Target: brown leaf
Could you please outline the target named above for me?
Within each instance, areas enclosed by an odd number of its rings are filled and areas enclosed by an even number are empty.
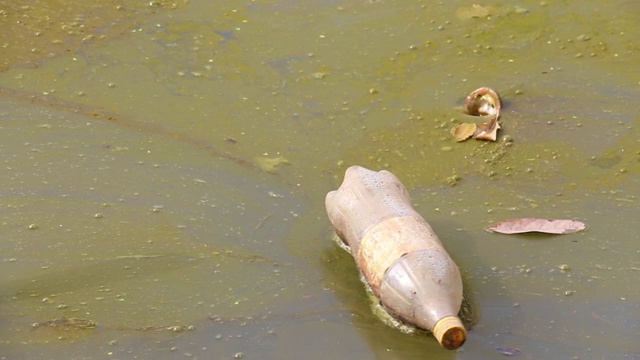
[[[462,123],[453,128],[451,132],[455,139],[459,142],[466,140],[472,136],[476,133],[477,125],[474,123]]]
[[[566,219],[552,219],[530,218],[517,218],[499,222],[487,228],[488,230],[504,234],[514,234],[530,232],[538,232],[550,234],[565,234],[578,232],[586,229],[586,224],[576,220]]]
[[[481,140],[496,141],[497,136],[497,132],[501,127],[497,120],[497,116],[490,119],[490,120],[478,126],[475,132],[474,137],[476,139]]]

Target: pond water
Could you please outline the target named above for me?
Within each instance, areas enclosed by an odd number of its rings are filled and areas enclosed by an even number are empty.
[[[72,358],[333,359],[491,359],[518,353],[517,358],[640,359],[640,289],[635,285],[640,273],[638,222],[640,215],[640,116],[636,105],[640,92],[640,26],[637,21],[640,4],[630,1],[565,3],[528,1],[482,3],[414,1],[191,0],[132,2],[38,0],[0,4],[0,149],[2,206],[0,264],[0,359]],[[431,223],[464,274],[465,290],[475,322],[465,345],[457,351],[445,351],[426,333],[405,334],[377,318],[351,256],[337,246],[324,209],[324,194],[340,185],[345,169],[352,164],[393,171],[410,190],[416,209]],[[477,121],[459,111],[466,94],[483,85],[499,91],[504,101],[498,142],[455,141],[449,131],[460,122]],[[492,234],[483,230],[491,223],[514,217],[575,218],[588,224],[585,232],[560,236]]]

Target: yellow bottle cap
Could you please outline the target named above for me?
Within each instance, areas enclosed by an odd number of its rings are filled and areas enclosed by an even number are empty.
[[[434,326],[433,333],[438,342],[446,349],[453,350],[458,348],[463,345],[466,339],[466,330],[460,319],[455,316],[446,316],[438,321]]]

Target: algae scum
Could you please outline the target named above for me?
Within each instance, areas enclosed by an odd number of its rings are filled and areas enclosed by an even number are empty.
[[[638,5],[632,2],[562,4],[522,1],[512,4],[409,1],[215,1],[88,2],[41,1],[0,3],[0,94],[2,221],[0,252],[0,358],[98,358],[379,358],[490,359],[504,353],[526,358],[638,358],[638,272],[637,219],[640,215],[640,117],[635,104],[640,94]],[[374,313],[351,257],[334,244],[324,209],[324,195],[339,186],[345,169],[352,164],[392,171],[409,189],[416,209],[428,220],[462,271],[474,323],[465,346],[454,352],[443,351],[426,333],[406,334],[384,323]],[[503,98],[497,142],[455,141],[450,132],[457,124],[481,121],[460,111],[466,94],[482,85],[497,90]],[[504,236],[483,231],[491,223],[518,217],[571,218],[586,222],[588,230],[559,237],[535,235]]]

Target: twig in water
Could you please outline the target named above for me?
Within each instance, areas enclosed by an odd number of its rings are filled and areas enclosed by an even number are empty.
[[[256,226],[254,229],[255,232],[263,223],[264,223],[266,219],[270,217],[273,214],[269,214],[263,218],[262,219]]]

